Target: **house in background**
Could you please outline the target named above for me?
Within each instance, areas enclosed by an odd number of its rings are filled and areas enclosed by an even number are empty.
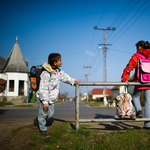
[[[102,88],[94,88],[92,91],[92,99],[95,100],[95,99],[104,97],[103,91],[105,90]],[[106,93],[108,94],[105,95],[106,97],[112,94],[112,93],[111,89],[107,88],[107,92]]]
[[[28,100],[29,94],[29,89],[30,91],[29,84],[29,70],[27,64],[27,62],[25,61],[18,43],[18,38],[16,38],[16,42],[13,47],[7,59],[4,63],[4,58],[0,57],[1,60],[0,61],[1,65],[0,70],[0,89],[1,87],[0,94],[0,101],[7,101],[12,102],[19,97],[19,99],[17,99],[21,101],[24,99]],[[2,64],[3,62],[3,66]]]
[[[112,91],[112,95],[116,97],[118,95],[124,91],[124,86],[115,86],[111,89]],[[131,93],[129,94],[133,93],[134,87],[135,86],[128,86],[127,89],[128,93]],[[127,80],[130,82],[133,82],[134,80],[134,76],[133,76]]]
[[[123,92],[124,86],[115,86],[111,89],[112,91],[112,95],[115,97],[121,93]]]

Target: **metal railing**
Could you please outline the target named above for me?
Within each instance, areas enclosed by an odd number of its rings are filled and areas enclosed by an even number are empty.
[[[131,121],[134,122],[139,122],[150,121],[150,118],[138,118],[134,120],[130,119],[128,120],[124,120],[108,119],[79,119],[79,86],[115,86],[113,85],[118,86],[144,86],[142,85],[146,86],[150,86],[150,83],[140,84],[142,83],[136,82],[129,82],[129,84],[125,82],[100,82],[96,83],[88,82],[89,83],[85,82],[83,82],[78,84],[77,83],[75,90],[76,99],[75,106],[75,121],[76,131],[80,130],[79,129],[79,123],[86,123],[86,122],[88,123],[93,122],[91,123],[96,122],[94,123],[99,122],[128,122],[126,121],[131,122]]]

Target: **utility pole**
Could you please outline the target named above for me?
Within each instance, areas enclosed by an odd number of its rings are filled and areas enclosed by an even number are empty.
[[[103,65],[104,65],[103,72],[103,82],[107,82],[106,69],[106,51],[107,47],[105,46],[109,46],[113,44],[106,44],[106,30],[111,31],[115,31],[116,29],[117,28],[113,28],[107,27],[107,29],[105,28],[97,28],[97,26],[94,26],[94,29],[97,30],[103,30],[104,32],[104,44],[100,44],[98,45],[103,45],[104,46],[103,49],[103,53],[104,57],[103,62],[104,60]],[[104,95],[107,94],[107,89],[105,85],[104,88],[104,92],[103,90]]]
[[[85,75],[87,78],[87,83],[88,81],[88,68],[91,68],[91,66],[85,66],[82,68],[86,68],[86,75]],[[88,101],[88,85],[87,87],[87,103]]]

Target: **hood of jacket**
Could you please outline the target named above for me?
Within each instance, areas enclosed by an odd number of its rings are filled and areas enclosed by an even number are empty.
[[[56,71],[53,69],[52,68],[49,63],[48,65],[48,63],[49,62],[45,62],[43,65],[43,66],[47,71],[51,73],[55,73]]]
[[[147,58],[150,58],[150,49],[141,49],[136,52],[139,53],[143,55]]]

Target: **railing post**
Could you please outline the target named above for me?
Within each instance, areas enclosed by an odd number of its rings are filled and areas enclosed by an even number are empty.
[[[76,98],[75,105],[75,121],[76,131],[80,130],[79,129],[79,86],[80,85],[76,84],[75,91]]]

